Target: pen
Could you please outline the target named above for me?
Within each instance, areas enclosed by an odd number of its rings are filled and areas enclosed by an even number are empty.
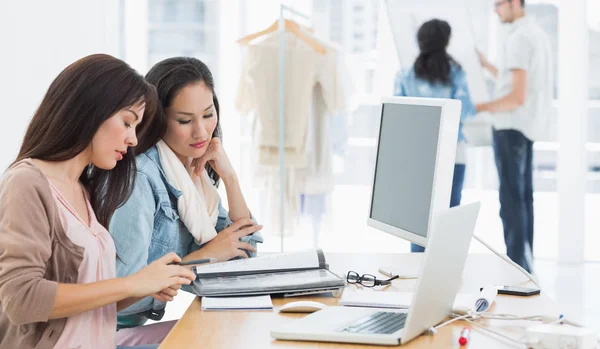
[[[469,327],[464,327],[461,332],[461,334],[459,340],[459,344],[462,346],[466,345],[468,342],[470,336],[471,328]]]
[[[179,262],[175,262],[169,263],[170,265],[189,266],[195,266],[203,264],[217,261],[217,258],[205,258],[203,259],[194,260]]]

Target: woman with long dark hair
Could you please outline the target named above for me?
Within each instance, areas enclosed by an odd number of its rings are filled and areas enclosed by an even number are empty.
[[[0,349],[62,348],[92,348],[115,349],[116,312],[149,295],[163,301],[172,300],[180,286],[189,284],[196,277],[188,268],[168,264],[181,260],[174,254],[168,254],[128,278],[116,278],[114,242],[105,228],[112,214],[128,197],[134,184],[135,164],[132,148],[137,145],[136,128],[143,134],[151,123],[156,109],[156,93],[154,87],[125,63],[108,55],[90,55],[70,65],[53,81],[29,125],[16,160],[6,171],[0,181]]]
[[[225,261],[234,258],[245,258],[256,255],[256,243],[263,241],[258,232],[262,227],[254,222],[241,191],[237,175],[222,146],[220,122],[221,115],[212,75],[208,67],[198,59],[187,57],[173,57],[157,63],[146,75],[147,81],[156,87],[160,106],[157,118],[152,121],[147,134],[141,137],[138,147],[136,185],[130,198],[115,214],[110,223],[110,229],[118,251],[117,271],[120,276],[132,275],[165,253],[175,252],[186,260],[209,258]],[[164,315],[165,302],[148,297],[119,313],[119,326],[118,337],[128,333],[128,327],[137,327],[145,323],[147,319],[158,320]],[[227,194],[228,212],[223,206],[216,187],[222,180]]]
[[[471,100],[467,84],[466,75],[460,64],[453,59],[446,51],[451,37],[451,27],[445,20],[433,19],[423,24],[418,31],[417,38],[420,51],[419,55],[411,68],[398,74],[396,78],[394,95],[400,96],[459,99],[462,103],[461,120],[459,128],[459,134],[451,197],[450,207],[458,206],[460,203],[466,168],[466,141],[462,132],[462,121],[475,115],[475,108]],[[423,247],[411,243],[411,252],[424,252]]]

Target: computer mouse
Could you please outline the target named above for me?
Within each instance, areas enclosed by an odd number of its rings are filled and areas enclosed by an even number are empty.
[[[279,308],[279,312],[288,313],[311,313],[322,309],[328,306],[327,305],[319,302],[311,301],[297,301],[291,302],[286,304]]]

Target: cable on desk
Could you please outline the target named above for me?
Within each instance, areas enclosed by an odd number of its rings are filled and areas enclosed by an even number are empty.
[[[429,328],[428,331],[430,334],[435,335],[439,329],[456,321],[463,320],[468,322],[485,332],[498,336],[517,344],[525,346],[527,348],[538,343],[538,340],[527,340],[525,335],[518,339],[513,338],[484,326],[478,323],[477,320],[485,319],[504,320],[510,321],[511,320],[544,321],[554,320],[548,324],[557,324],[568,323],[565,317],[561,314],[558,319],[552,318],[545,315],[519,316],[508,314],[478,313],[471,311],[465,315],[461,315],[453,313],[450,315],[452,319],[434,327]]]
[[[482,330],[489,333],[503,338],[516,344],[522,345],[526,348],[528,348],[532,345],[537,343],[537,341],[526,341],[512,338],[497,331],[492,330],[480,324],[475,321],[465,318],[464,320],[470,323],[481,330]]]

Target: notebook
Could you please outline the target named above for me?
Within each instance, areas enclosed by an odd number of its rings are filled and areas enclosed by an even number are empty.
[[[412,293],[381,291],[357,291],[351,292],[345,291],[342,296],[338,304],[342,306],[371,307],[385,308],[408,309],[411,303],[413,295]]]
[[[345,279],[329,271],[322,250],[307,250],[274,254],[252,258],[234,260],[225,262],[195,266],[197,277],[192,286],[195,293],[200,296],[236,296],[282,294],[285,296],[338,291],[345,286]]]
[[[413,293],[405,292],[377,291],[365,291],[359,290],[352,292],[346,291],[343,293],[338,305],[342,306],[363,307],[385,308],[400,309],[406,309],[410,308],[413,296]],[[460,293],[456,295],[453,309],[457,310],[462,309],[471,309],[475,302],[476,296],[475,294],[465,293]]]
[[[273,310],[273,305],[270,296],[266,295],[262,296],[231,297],[203,297],[201,306],[202,310]]]

